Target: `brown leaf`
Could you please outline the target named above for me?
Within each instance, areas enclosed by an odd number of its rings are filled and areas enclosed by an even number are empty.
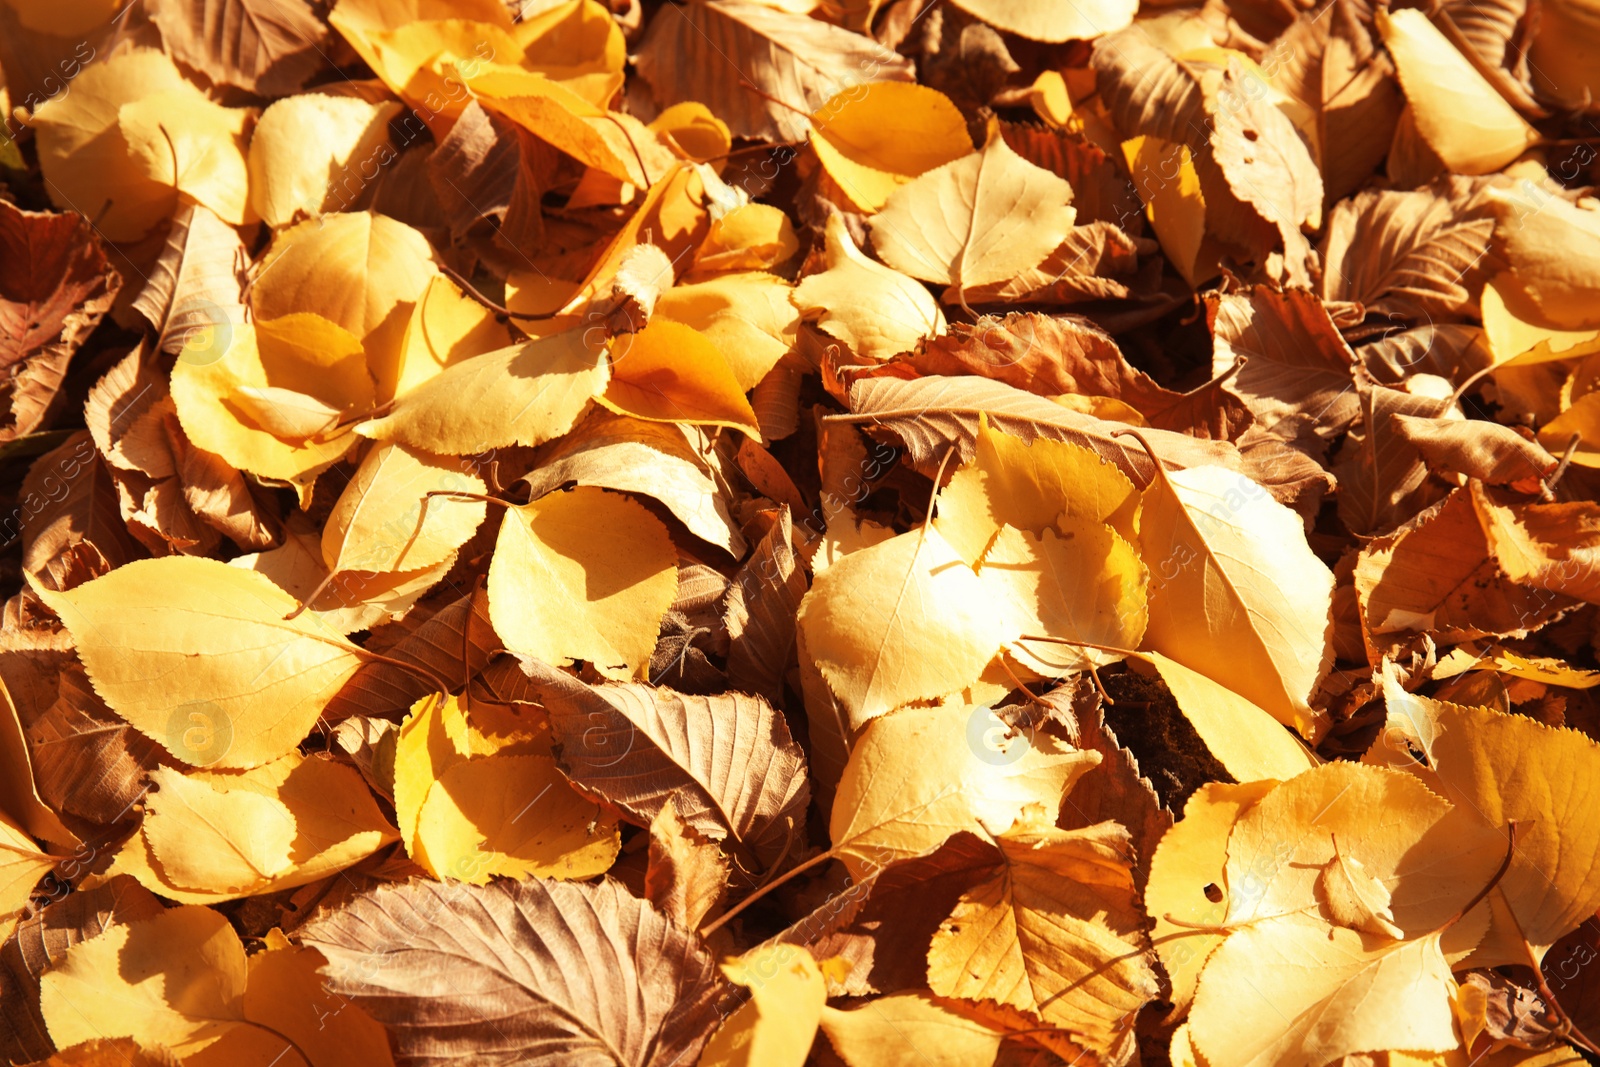
[[[329,31],[312,4],[299,0],[154,0],[148,12],[161,31],[166,46],[174,57],[204,73],[215,82],[264,96],[283,96],[300,90],[325,67]]]
[[[1018,303],[1027,304],[1070,304],[1090,301],[1122,299],[1132,295],[1129,286],[1137,282],[1138,254],[1142,246],[1151,254],[1156,250],[1152,242],[1137,242],[1108,221],[1072,226],[1064,240],[1037,265],[1002,281],[961,290],[970,304]],[[959,292],[952,288],[943,295],[947,302],[958,302]]]
[[[1600,505],[1588,500],[1557,503],[1524,503],[1501,493],[1492,493],[1474,482],[1468,488],[1491,550],[1507,576],[1548,596],[1573,597],[1593,603],[1600,599]]]
[[[1242,397],[1260,429],[1284,440],[1318,458],[1331,440],[1344,432],[1360,413],[1351,377],[1355,356],[1337,330],[1320,300],[1305,289],[1278,291],[1260,285],[1242,293],[1207,295],[1207,318],[1213,334],[1213,373],[1224,373],[1242,355],[1247,361],[1226,388]]]
[[[327,705],[322,716],[331,723],[356,714],[399,718],[419,699],[435,690],[426,677],[426,671],[448,681],[481,671],[501,645],[489,621],[486,595],[481,588],[452,601],[432,614],[413,623],[409,618],[384,630],[395,630],[393,644],[381,649],[387,658],[417,665],[421,672],[378,661],[364,663]]]
[[[463,235],[481,220],[504,221],[511,204],[522,159],[514,125],[498,114],[487,110],[477,101],[472,99],[427,159],[427,176],[453,235]]]
[[[1321,294],[1325,300],[1358,302],[1369,313],[1407,322],[1443,320],[1476,315],[1479,293],[1494,264],[1487,259],[1495,221],[1471,197],[1471,182],[1454,178],[1453,183],[1411,192],[1368,190],[1339,203],[1330,214],[1321,247],[1324,269]]]
[[[7,410],[0,417],[0,440],[10,440],[41,428],[60,407],[58,390],[72,355],[99,323],[120,288],[121,280],[88,222],[74,214],[23,211],[8,201],[0,201],[0,370],[8,373],[0,398]]]
[[[1444,486],[1430,478],[1420,450],[1396,429],[1395,416],[1439,418],[1454,407],[1450,400],[1405,392],[1373,383],[1362,373],[1356,379],[1356,391],[1361,413],[1361,424],[1351,432],[1332,471],[1339,482],[1339,515],[1353,533],[1368,534],[1388,531],[1443,495]]]
[[[734,689],[756,693],[777,704],[782,698],[785,673],[793,659],[795,644],[795,615],[808,586],[805,574],[800,570],[792,545],[793,533],[790,508],[783,504],[777,518],[728,586],[723,618],[728,637],[728,685]]]
[[[804,757],[780,713],[763,699],[733,692],[704,698],[625,682],[589,687],[567,673],[535,660],[523,660],[530,688],[548,712],[562,767],[579,787],[617,806],[641,825],[649,825],[669,799],[675,802],[684,821],[709,837],[743,848],[764,868],[803,842],[804,814],[810,796]]]
[[[297,932],[300,940],[324,953],[330,990],[353,1000],[389,1028],[397,1064],[408,1067],[457,1062],[548,1067],[585,1063],[656,1067],[692,1062],[718,1018],[713,1001],[723,987],[711,958],[692,933],[671,923],[612,879],[596,885],[532,879],[478,887],[423,882],[375,889],[339,909],[316,915]]]
[[[973,457],[980,414],[986,415],[992,427],[1030,442],[1037,438],[1067,441],[1093,450],[1142,483],[1154,476],[1151,461],[1137,445],[1129,446],[1110,435],[1124,425],[1079,413],[1003,383],[973,376],[929,376],[908,381],[885,378],[858,381],[850,387],[851,420],[867,424],[873,430],[891,432],[904,443],[914,464],[932,471],[953,447],[960,463]],[[1164,464],[1177,468],[1208,464],[1239,468],[1238,451],[1225,442],[1203,441],[1162,430],[1146,430],[1145,435]]]
[[[635,57],[640,75],[651,85],[657,106],[664,108],[687,100],[707,104],[735,136],[779,141],[804,140],[808,126],[805,116],[819,109],[839,87],[874,81],[912,81],[912,64],[868,38],[818,20],[744,0],[708,0],[704,3],[665,6],[657,12]],[[760,93],[751,93],[740,85],[745,79],[754,82]]]
[[[1076,682],[1063,685],[1038,698],[1033,708],[1022,706],[1021,714],[1040,714],[1072,723],[1076,730],[1075,746],[1101,753],[1102,761],[1080,778],[1064,800],[1058,825],[1064,829],[1081,829],[1111,820],[1128,828],[1137,861],[1134,868],[1136,883],[1141,890],[1148,876],[1150,859],[1162,836],[1173,824],[1172,813],[1163,808],[1150,780],[1142,774],[1137,758],[1121,743],[1106,721],[1098,692],[1080,677]]]
[[[163,911],[158,899],[130,877],[120,875],[95,888],[72,893],[19,923],[14,935],[0,947],[0,1055],[15,1063],[45,1058],[55,1051],[39,1007],[39,980],[44,971],[61,961],[70,947],[95,936],[114,925],[151,917]]]
[[[1067,180],[1073,190],[1073,205],[1077,211],[1076,223],[1081,227],[1097,221],[1110,224],[1137,238],[1145,232],[1144,211],[1137,190],[1118,164],[1098,145],[1083,135],[1029,125],[1001,123],[1001,132],[1009,146],[1022,158]]]
[[[878,867],[864,878],[827,895],[804,917],[771,939],[771,943],[801,945],[819,959],[838,957],[851,964],[848,974],[840,981],[829,980],[831,994],[852,996],[920,988],[926,985],[928,944],[964,893],[991,870],[994,847],[972,832],[960,831],[924,855],[903,859]],[[896,931],[893,937],[881,936],[887,926]]]
[[[678,815],[674,801],[669,799],[651,822],[649,829],[648,864],[645,877],[645,897],[673,923],[689,930],[697,929],[726,892],[730,863],[715,843],[688,824]]]
[[[26,730],[41,796],[59,810],[98,825],[111,825],[127,818],[148,788],[146,773],[158,766],[163,749],[115,714],[94,691],[80,667],[61,674],[59,698]]]
[[[250,258],[237,231],[201,205],[188,205],[174,218],[162,250],[132,306],[157,331],[159,350],[175,354],[209,327],[216,327],[219,335],[199,351],[190,351],[190,360],[219,356],[228,349],[230,330],[247,320],[242,297]]]
[[[74,546],[87,542],[112,566],[118,566],[142,554],[127,532],[120,513],[116,489],[112,477],[96,453],[91,435],[81,430],[35,461],[23,483],[23,508],[14,517],[22,522],[22,569],[54,589],[67,588],[62,583],[69,561],[66,557]]]
[[[1538,484],[1554,470],[1559,461],[1536,442],[1523,437],[1512,428],[1488,421],[1422,417],[1395,413],[1391,417],[1398,435],[1418,450],[1430,471],[1455,473],[1493,485],[1503,485],[1520,481]]]
[[[1523,636],[1573,607],[1578,602],[1563,594],[1533,589],[1510,580],[1494,558],[1467,490],[1457,490],[1394,532],[1371,541],[1362,552],[1355,570],[1355,586],[1360,602],[1371,661],[1380,662],[1381,651],[1411,635],[1428,633],[1441,645],[1483,636]]]
[[[1311,457],[1293,448],[1287,441],[1253,424],[1237,440],[1245,473],[1267,489],[1275,499],[1297,511],[1309,523],[1313,522],[1325,495],[1335,488],[1335,478]]]
[[[1460,998],[1463,1010],[1463,1035],[1469,1047],[1475,1047],[1475,1039],[1486,1038],[1500,1048],[1506,1045],[1535,1050],[1555,1046],[1560,1040],[1550,1008],[1537,993],[1496,972],[1472,971],[1463,977]]]
[[[1303,225],[1320,225],[1324,191],[1321,177],[1301,137],[1286,115],[1249,84],[1238,60],[1232,58],[1216,98],[1212,139],[1214,158],[1236,196],[1277,227],[1285,249],[1285,274],[1290,285],[1310,284],[1307,263],[1311,245],[1301,231]]]

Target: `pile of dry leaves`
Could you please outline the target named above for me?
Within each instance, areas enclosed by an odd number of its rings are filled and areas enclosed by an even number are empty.
[[[1600,208],[1595,199],[1600,37],[1594,1],[1226,0],[615,0],[0,0],[0,539],[0,1057],[13,1064],[361,1067],[450,1063],[926,1067],[1163,1064],[1186,1067],[1535,1067],[1600,1062],[1600,493]]]

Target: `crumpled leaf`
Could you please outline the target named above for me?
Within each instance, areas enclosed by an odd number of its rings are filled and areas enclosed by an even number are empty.
[[[996,130],[982,149],[929,171],[889,195],[882,210],[868,221],[875,249],[888,265],[915,278],[948,285],[956,290],[1002,280],[1038,263],[1065,238],[1076,214],[1069,204],[1073,192],[1064,180],[1018,157]]]
[[[213,82],[234,86],[262,96],[275,97],[298,91],[324,66],[327,29],[317,17],[313,6],[300,0],[230,0],[218,4],[184,0],[159,0],[150,7],[150,16],[161,30],[163,42],[177,58],[207,75]]]
[[[997,837],[999,860],[991,877],[967,892],[935,936],[929,951],[929,985],[935,993],[1015,1008],[1066,1030],[1072,1041],[1094,1054],[1115,1062],[1131,1052],[1133,1015],[1158,992],[1155,976],[1140,954],[1140,919],[1130,870],[1132,859],[1126,828],[1108,822],[1069,832],[1038,824],[1019,824]]]
[[[714,999],[722,987],[710,956],[691,933],[675,926],[612,879],[595,885],[528,880],[477,887],[448,887],[424,882],[380,888],[354,898],[346,908],[313,917],[297,935],[328,958],[328,986],[391,1025],[401,1063],[441,1063],[467,1055],[479,1063],[558,1065],[588,1060],[643,1066],[687,1062],[697,1055],[716,1016]]]

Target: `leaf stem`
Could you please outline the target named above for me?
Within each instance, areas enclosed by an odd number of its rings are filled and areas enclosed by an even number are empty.
[[[835,849],[829,849],[797,865],[778,877],[759,887],[743,900],[710,923],[701,927],[699,932],[703,938],[707,938],[756,901],[806,871],[835,858]]]

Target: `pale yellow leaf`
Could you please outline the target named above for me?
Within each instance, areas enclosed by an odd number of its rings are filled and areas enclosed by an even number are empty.
[[[860,359],[877,362],[913,349],[920,340],[944,333],[947,325],[938,304],[926,287],[906,275],[867,258],[856,246],[841,215],[831,215],[825,227],[824,270],[803,278],[790,297],[804,319],[816,322],[820,330],[846,345]]]
[[[374,446],[360,464],[324,522],[321,545],[324,560],[331,572],[354,570],[382,573],[430,568],[442,562],[471,537],[487,514],[485,502],[448,494],[484,494],[486,487],[470,459],[432,455],[400,444],[385,443]]]

